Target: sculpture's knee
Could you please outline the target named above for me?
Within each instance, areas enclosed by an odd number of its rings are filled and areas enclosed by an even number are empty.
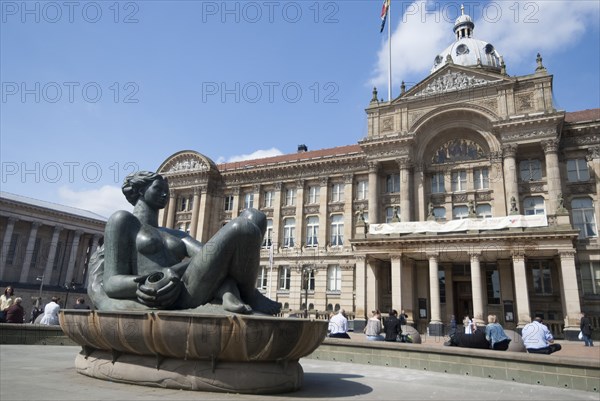
[[[254,209],[245,209],[238,217],[247,219],[251,221],[259,228],[263,237],[266,231],[267,224],[267,220],[266,215],[262,212],[258,210]]]

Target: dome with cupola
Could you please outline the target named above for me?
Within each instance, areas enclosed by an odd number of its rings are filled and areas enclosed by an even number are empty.
[[[433,66],[431,70],[432,73],[439,69],[450,62],[454,64],[465,66],[478,66],[494,70],[500,71],[503,62],[502,57],[498,52],[493,45],[488,42],[476,39],[473,36],[475,25],[470,16],[464,13],[464,6],[461,6],[461,15],[457,18],[453,29],[456,41],[435,57]]]

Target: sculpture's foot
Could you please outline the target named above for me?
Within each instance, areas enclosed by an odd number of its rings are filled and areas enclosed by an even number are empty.
[[[227,311],[231,312],[236,313],[248,314],[252,312],[252,308],[248,305],[242,302],[233,294],[228,292],[228,293],[223,294],[222,298],[222,302],[223,308]]]
[[[280,313],[282,305],[278,302],[272,300],[266,297],[259,291],[255,290],[253,299],[250,303],[250,306],[257,312],[258,312],[270,315],[275,315]]]

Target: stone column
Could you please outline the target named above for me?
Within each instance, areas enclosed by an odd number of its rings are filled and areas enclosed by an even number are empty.
[[[406,259],[401,262],[402,271],[401,276],[401,282],[402,288],[400,309],[397,311],[399,312],[403,309],[410,316],[406,319],[408,324],[414,324],[414,315],[418,316],[418,310],[415,314],[416,309],[414,303],[415,296],[416,292],[413,283],[415,264],[414,260],[406,260]]]
[[[345,182],[344,193],[344,207],[343,220],[344,224],[343,237],[343,245],[345,250],[351,250],[350,238],[352,238],[353,228],[353,178],[354,178],[352,174],[349,174],[344,177]]]
[[[262,195],[262,188],[260,184],[257,184],[253,186],[254,199],[253,200],[253,208],[259,210],[261,209]]]
[[[42,224],[38,222],[32,222],[28,239],[26,247],[25,256],[20,276],[19,283],[27,283],[28,281],[29,269],[30,271],[32,257],[35,245],[37,234],[38,229]]]
[[[199,187],[193,187],[193,203],[191,219],[190,231],[190,235],[197,239],[198,239],[198,222],[200,206],[200,196],[201,192]]]
[[[195,237],[198,241],[203,242],[208,241],[209,237],[209,229],[212,210],[211,209],[211,202],[209,202],[208,187],[207,185],[203,185],[198,188],[199,194],[199,200],[198,221],[196,229]]]
[[[356,263],[355,272],[356,276],[355,299],[355,331],[364,329],[365,322],[368,317],[367,315],[366,298],[366,272],[367,268],[366,263],[366,255],[355,255]],[[356,327],[357,323],[360,323],[360,327]]]
[[[414,164],[414,173],[413,177],[414,185],[413,187],[414,191],[414,215],[416,221],[425,221],[427,217],[426,215],[427,211],[425,196],[424,167],[422,163]]]
[[[438,253],[426,253],[429,260],[429,274],[430,296],[430,301],[431,319],[429,325],[429,334],[435,336],[443,335],[443,325],[441,321],[440,310],[439,280],[438,271],[438,260],[439,256]]]
[[[320,186],[319,193],[319,227],[318,238],[319,244],[325,244],[329,242],[329,239],[327,235],[328,211],[328,201],[329,197],[328,188],[329,190],[328,182],[329,182],[327,177],[322,177],[319,182]]]
[[[240,200],[240,195],[241,191],[239,186],[235,186],[237,187],[232,188],[234,197],[233,200],[233,204],[231,213],[231,217],[232,219],[236,218],[239,214]]]
[[[377,282],[377,278],[376,269],[378,268],[377,261],[371,258],[367,258],[366,281],[366,312],[368,313],[372,310],[378,308],[378,302],[379,296]]]
[[[559,251],[561,270],[561,295],[563,306],[563,311],[565,318],[565,323],[564,332],[566,340],[577,340],[579,329],[581,309],[575,261],[575,249],[567,251]]]
[[[504,188],[504,177],[503,170],[502,152],[492,152],[491,157],[491,162],[489,174],[489,186],[492,191],[494,200],[493,203],[493,211],[494,215],[499,217],[508,215],[507,214],[506,204],[510,206],[510,199],[506,199],[506,194]]]
[[[296,180],[296,203],[295,210],[296,230],[295,228],[296,241],[295,248],[301,248],[304,243],[306,239],[303,235],[303,228],[305,224],[304,220],[304,189],[305,181],[301,179]],[[321,220],[318,224],[322,224]]]
[[[51,281],[52,275],[52,271],[54,264],[56,256],[59,236],[64,227],[61,226],[55,226],[54,229],[50,245],[47,262],[44,270],[43,277],[43,285],[49,285]]]
[[[65,279],[65,283],[70,283],[73,278],[73,275],[76,261],[76,257],[79,245],[80,239],[83,233],[83,232],[78,230],[74,234],[73,242],[72,242],[67,270]],[[58,282],[58,286],[63,286],[63,283]]]
[[[166,227],[169,228],[174,229],[177,198],[176,194],[174,191],[170,191],[169,195],[169,199],[167,207],[167,214]]]
[[[102,235],[98,234],[94,234],[92,238],[92,246],[90,252],[90,260],[92,255],[96,252],[99,245],[99,241]],[[89,275],[89,262],[88,260],[88,265],[85,272],[84,271],[83,282],[82,284],[86,289],[87,287]]]
[[[410,199],[412,191],[412,178],[410,173],[410,169],[412,165],[412,161],[409,159],[401,159],[397,161],[399,166],[400,186],[400,220],[403,222],[408,222],[412,220],[411,205]]]
[[[486,323],[483,314],[483,297],[482,278],[480,260],[480,252],[470,253],[470,260],[471,278],[472,286],[473,308],[473,318],[478,326],[485,325]]]
[[[390,256],[391,260],[391,278],[392,304],[392,308],[394,308],[400,312],[402,305],[402,254],[394,254]]]
[[[273,197],[273,245],[274,253],[278,253],[282,241],[281,240],[280,224],[281,222],[281,196],[282,186],[281,182],[277,182],[274,186]]]
[[[371,161],[373,162],[369,162],[368,189],[368,222],[372,224],[376,224],[379,222],[378,191],[378,175],[379,163]]]
[[[454,312],[454,296],[453,275],[452,264],[446,264],[443,266],[445,273],[445,277],[446,299],[446,314],[445,318],[448,318],[448,323],[450,317]]]
[[[559,141],[555,139],[552,140],[542,141],[542,145],[545,155],[546,169],[546,173],[548,189],[548,207],[545,214],[555,215],[557,213],[558,199],[559,195],[562,193],[561,188],[561,182],[558,155],[558,149]]]
[[[7,255],[9,250],[10,245],[15,224],[18,219],[14,217],[9,217],[8,222],[3,239],[2,246],[2,251],[0,255],[0,280],[3,280],[6,264]]]
[[[525,258],[523,254],[519,253],[513,253],[512,257],[513,259],[514,283],[516,297],[516,308],[517,328],[523,328],[525,324],[530,323],[531,319],[530,305],[529,301],[525,263]]]
[[[511,204],[513,197],[516,202],[517,208],[519,208],[518,173],[516,163],[517,145],[513,144],[503,146],[504,164],[504,177],[506,200],[506,214],[522,214],[520,208],[517,212],[511,211]]]

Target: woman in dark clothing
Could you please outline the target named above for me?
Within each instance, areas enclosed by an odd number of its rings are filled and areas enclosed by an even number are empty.
[[[17,297],[12,305],[7,309],[6,314],[6,323],[24,323],[24,309],[21,305],[23,298]]]
[[[582,333],[584,342],[586,347],[589,346],[593,346],[592,334],[592,330],[591,319],[588,317],[583,313],[582,312],[582,317],[580,321],[580,329]]]
[[[388,320],[387,318],[384,325],[385,337],[385,341],[391,342],[395,342],[401,333],[401,326],[400,321],[397,317],[397,310],[390,310]]]

